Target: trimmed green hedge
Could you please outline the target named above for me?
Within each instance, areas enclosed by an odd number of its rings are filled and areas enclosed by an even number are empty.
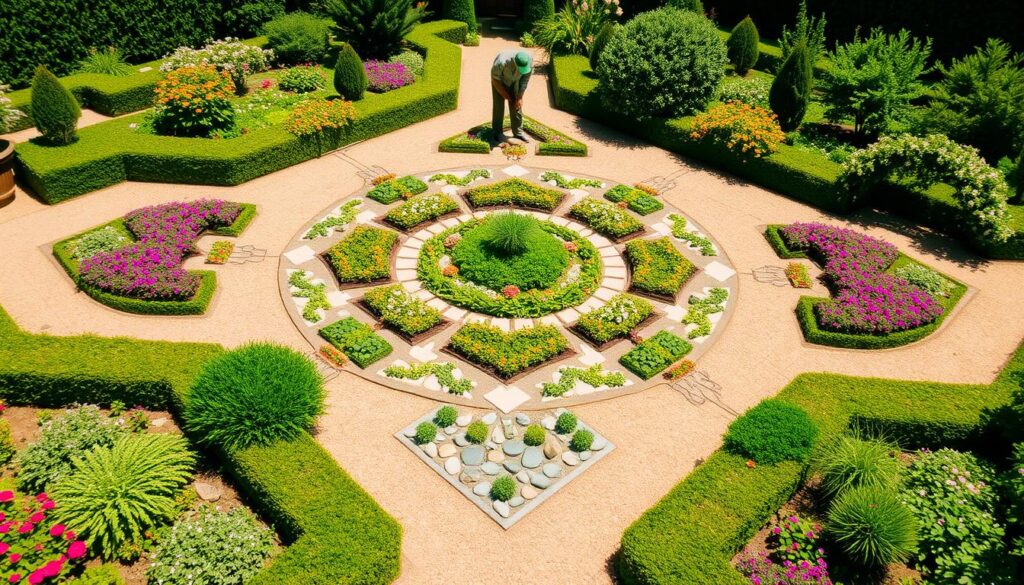
[[[724,146],[706,139],[696,140],[690,138],[693,117],[684,117],[667,120],[655,119],[641,123],[617,114],[603,106],[598,95],[598,79],[590,69],[588,59],[581,56],[555,56],[550,64],[552,88],[556,107],[641,137],[660,147],[705,162],[762,186],[830,212],[845,213],[855,209],[851,194],[837,183],[841,167],[820,154],[782,144],[776,153],[761,158],[745,159],[738,157]],[[899,213],[912,220],[968,241],[988,257],[1008,259],[1024,259],[1024,208],[1011,210],[1014,233],[1009,242],[995,245],[973,244],[961,227],[962,216],[948,185],[936,185],[926,191],[915,191],[890,183],[875,190],[867,202],[872,205]]]
[[[55,148],[31,142],[17,145],[17,171],[20,178],[47,203],[55,203],[127,180],[215,185],[235,185],[320,156],[325,152],[347,144],[378,136],[452,110],[457,106],[462,50],[451,41],[465,37],[466,23],[450,21],[436,21],[417,26],[407,38],[426,52],[424,76],[417,83],[391,92],[370,95],[356,103],[357,118],[347,129],[318,136],[296,137],[277,124],[228,141],[144,135],[130,128],[130,124],[143,122],[143,113],[83,128],[79,133],[79,141],[67,147]]]
[[[300,439],[223,454],[227,471],[234,477],[250,503],[272,523],[289,546],[251,581],[255,584],[353,583],[379,585],[392,582],[399,574],[402,528],[306,433]],[[22,333],[6,312],[0,307],[0,397],[10,404],[55,408],[84,402],[108,405],[113,401],[181,412],[194,378],[205,361],[224,351],[220,345],[102,337],[90,335],[62,337]]]
[[[587,145],[528,116],[524,116],[523,129],[537,140],[536,155],[541,156],[587,156],[588,150]],[[479,136],[491,132],[491,122],[486,122],[441,141],[438,148],[439,152],[482,154],[488,154],[492,149],[490,143]],[[509,129],[510,121],[506,116],[505,121],[505,128]]]
[[[743,457],[718,450],[624,531],[616,571],[626,585],[743,585],[749,582],[732,567],[731,559],[793,494],[802,482],[809,468],[794,462],[748,468]],[[818,426],[820,433],[816,445],[824,445],[852,426],[871,425],[905,448],[980,445],[985,442],[987,413],[1008,403],[1014,386],[1011,376],[1024,372],[1024,345],[1020,346],[993,385],[942,384],[931,382],[912,382],[822,374],[801,374],[782,390],[776,398],[803,408]]]

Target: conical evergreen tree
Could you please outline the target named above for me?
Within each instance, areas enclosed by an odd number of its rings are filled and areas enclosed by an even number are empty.
[[[536,22],[555,13],[555,4],[554,0],[524,0],[523,15],[523,26],[525,30],[530,31]]]
[[[759,36],[756,26],[748,15],[734,27],[727,42],[728,56],[735,68],[737,74],[744,76],[756,65],[759,55]]]
[[[362,99],[365,93],[368,82],[363,62],[352,46],[347,43],[342,43],[335,68],[333,81],[335,89],[344,99],[354,101]]]
[[[590,51],[589,59],[591,70],[596,71],[599,56],[605,47],[607,43],[614,35],[617,31],[618,24],[613,22],[609,22],[602,27],[595,38]]]
[[[81,115],[80,106],[70,91],[43,65],[38,65],[32,84],[31,100],[33,120],[37,129],[52,143],[62,145],[70,144],[77,139],[77,122]]]
[[[467,24],[471,33],[477,30],[477,24],[474,0],[444,0],[442,14],[442,18],[452,20],[460,21]]]
[[[800,41],[792,50],[789,56],[780,69],[770,89],[769,98],[770,107],[778,117],[781,128],[785,131],[791,131],[799,127],[806,113],[811,95],[813,69],[806,44]]]

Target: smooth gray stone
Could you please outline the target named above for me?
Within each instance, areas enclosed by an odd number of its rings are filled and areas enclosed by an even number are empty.
[[[512,507],[517,507],[521,505],[525,502],[524,498],[520,496],[516,496],[509,500],[508,504]]]
[[[454,425],[451,426],[447,427],[446,426],[443,430],[447,435],[451,435],[455,434],[458,430],[458,427]]]
[[[509,456],[516,456],[522,454],[526,447],[524,442],[520,440],[511,440],[506,442],[502,445],[502,449],[505,454]]]
[[[575,466],[579,464],[580,460],[578,456],[574,453],[570,451],[567,451],[562,454],[562,461],[567,465],[571,466]]]
[[[540,424],[546,429],[550,431],[554,430],[556,421],[555,417],[551,416],[547,416],[542,419]]]
[[[494,509],[498,514],[504,518],[510,517],[511,511],[508,503],[496,500],[492,504]]]
[[[416,435],[416,429],[414,426],[413,428],[405,429],[407,430],[403,431],[403,435],[408,438],[414,438]]]
[[[464,427],[468,425],[472,420],[472,415],[468,414],[465,415],[457,416],[456,423],[457,426]]]
[[[480,467],[481,471],[488,475],[495,475],[500,472],[501,468],[498,464],[488,461],[483,463]]]
[[[538,447],[531,446],[527,448],[523,454],[521,462],[523,467],[531,469],[538,467],[544,460],[544,455],[542,450]]]
[[[485,414],[481,419],[485,424],[490,425],[497,421],[497,414],[493,412],[488,412],[490,413]]]
[[[459,434],[455,435],[454,440],[455,444],[461,447],[464,447],[470,443],[463,433]]]
[[[558,464],[554,463],[548,463],[543,466],[542,470],[545,476],[552,478],[557,478],[561,476],[562,472],[562,468]]]
[[[510,473],[514,474],[518,473],[522,470],[522,466],[517,462],[513,460],[508,460],[503,463],[505,469]]]
[[[421,447],[425,454],[432,458],[437,457],[438,453],[438,448],[436,443],[431,442],[423,445]]]
[[[491,486],[490,482],[480,482],[473,487],[473,493],[478,496],[487,496],[490,492]]]
[[[586,451],[579,453],[578,456],[581,461],[586,461],[590,459],[593,455],[593,451]]]
[[[530,483],[530,474],[525,470],[520,470],[516,475],[517,480],[523,483]]]
[[[531,475],[530,481],[531,485],[540,489],[545,489],[551,485],[551,480],[544,475],[539,473],[536,473]]]
[[[520,413],[516,415],[516,423],[522,426],[526,426],[530,424],[531,420],[529,416],[524,413]]]
[[[607,446],[607,441],[605,438],[598,436],[593,441],[591,447],[591,451],[599,451],[603,449]]]
[[[472,445],[463,449],[461,455],[462,463],[466,465],[476,466],[482,464],[485,458],[486,453],[483,447],[479,445]]]

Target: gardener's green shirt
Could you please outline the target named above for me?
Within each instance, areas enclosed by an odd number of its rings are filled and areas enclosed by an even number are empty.
[[[521,75],[515,62],[515,57],[519,50],[515,49],[500,51],[494,61],[492,66],[491,73],[492,78],[498,81],[511,90],[514,95],[518,97],[523,95],[527,87],[530,78],[532,74]]]

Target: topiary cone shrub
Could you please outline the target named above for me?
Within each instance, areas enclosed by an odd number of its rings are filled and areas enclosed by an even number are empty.
[[[616,33],[619,27],[618,23],[612,22],[607,22],[600,30],[595,38],[591,47],[591,51],[589,57],[589,61],[591,69],[596,71],[600,55],[609,41]]]
[[[767,399],[749,410],[730,424],[724,442],[726,450],[751,459],[760,464],[776,464],[786,460],[805,461],[811,452],[818,434],[818,429],[805,411],[798,406],[775,399]]]
[[[460,21],[466,23],[470,32],[475,32],[477,29],[477,23],[475,11],[475,4],[474,0],[443,0],[442,18],[444,19]]]
[[[780,126],[785,131],[792,131],[799,127],[805,115],[810,101],[812,85],[812,66],[806,44],[800,41],[794,48],[780,69],[773,82],[769,94],[770,107],[778,117]]]
[[[338,55],[333,78],[334,88],[342,98],[352,101],[357,101],[364,97],[368,82],[363,62],[349,43],[342,43]]]
[[[734,27],[727,42],[728,56],[735,68],[737,74],[744,76],[754,67],[759,57],[759,36],[757,28],[751,18],[747,16]]]
[[[41,64],[36,69],[31,92],[32,116],[36,127],[49,142],[59,145],[67,145],[77,140],[77,122],[81,115],[80,107],[71,92],[60,83],[57,77]]]
[[[531,30],[536,22],[555,13],[555,4],[554,0],[523,0],[523,26],[525,30]]]

